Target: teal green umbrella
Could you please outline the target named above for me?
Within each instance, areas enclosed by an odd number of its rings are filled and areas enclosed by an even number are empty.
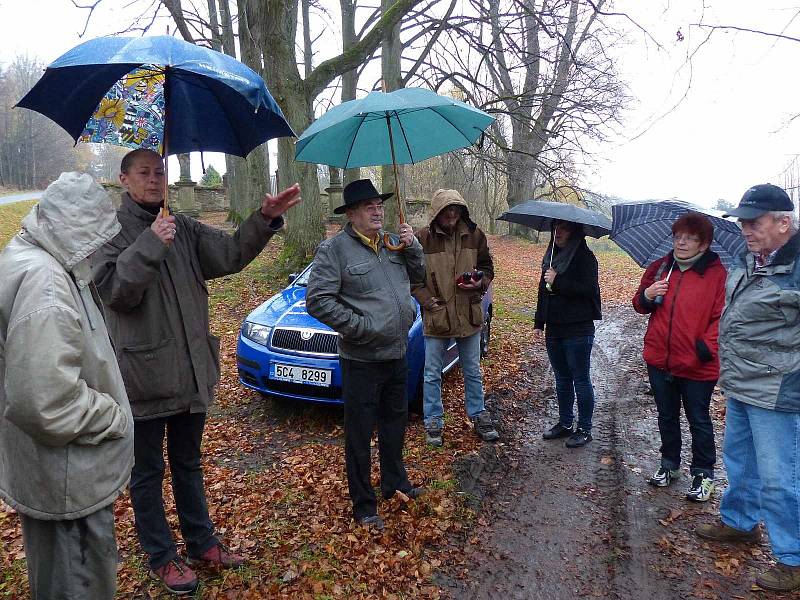
[[[490,115],[463,102],[420,88],[405,88],[390,93],[372,92],[364,98],[343,103],[331,109],[313,123],[296,142],[295,160],[345,168],[393,164],[394,168],[395,189],[400,215],[400,223],[404,222],[402,203],[399,197],[396,164],[409,164],[472,145],[478,140],[484,131],[495,119]]]
[[[390,93],[372,92],[364,98],[343,103],[331,109],[313,123],[296,142],[295,158],[300,161],[328,165],[345,169],[366,166],[414,163],[474,144],[485,130],[495,119],[487,113],[454,99],[439,95],[430,90],[418,88],[405,88]]]

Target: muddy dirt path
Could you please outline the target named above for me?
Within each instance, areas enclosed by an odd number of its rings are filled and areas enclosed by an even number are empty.
[[[450,598],[566,599],[593,597],[629,599],[722,598],[759,598],[761,594],[750,590],[753,575],[768,565],[769,547],[742,548],[712,547],[698,542],[691,531],[700,523],[713,521],[718,513],[719,492],[713,501],[702,506],[683,500],[688,484],[688,431],[684,429],[683,476],[668,489],[651,488],[645,480],[658,465],[660,443],[652,397],[647,394],[648,387],[641,352],[645,321],[626,307],[611,307],[596,331],[592,370],[597,400],[593,428],[594,441],[581,449],[566,449],[564,440],[544,441],[540,434],[559,418],[551,373],[531,368],[522,384],[529,392],[529,403],[503,413],[504,428],[508,433],[506,447],[497,450],[506,469],[497,469],[484,483],[492,490],[483,498],[483,513],[469,539],[462,566],[438,581]],[[717,474],[717,488],[724,487],[725,477],[720,463]],[[721,425],[715,423],[720,449]]]

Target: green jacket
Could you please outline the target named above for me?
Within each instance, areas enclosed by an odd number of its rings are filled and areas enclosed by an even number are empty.
[[[393,360],[404,357],[407,349],[408,332],[416,317],[416,308],[410,293],[410,286],[423,280],[425,267],[422,249],[416,239],[411,246],[400,252],[390,251],[384,246],[382,232],[377,254],[361,241],[349,223],[341,232],[320,244],[313,262],[306,293],[306,307],[309,314],[339,333],[339,355],[343,358],[368,362]],[[391,243],[397,244],[396,237]]]
[[[81,518],[111,504],[127,484],[133,464],[133,421],[124,386],[104,322],[102,308],[92,284],[88,256],[120,230],[109,196],[87,175],[65,173],[51,185],[23,221],[23,231],[13,238],[0,255],[0,464],[0,497],[18,512],[40,520],[65,520]]]
[[[778,251],[771,265],[755,268],[754,258],[751,253],[729,273],[726,285],[726,304],[719,323],[720,386],[725,394],[742,402],[768,409],[800,413],[800,234],[796,234]]]
[[[238,272],[258,255],[283,222],[281,218],[270,223],[256,210],[231,236],[184,215],[176,215],[177,236],[171,246],[164,245],[150,228],[156,218],[124,193],[117,215],[122,227],[121,233],[100,249],[93,258],[94,278],[108,313],[109,328],[134,415],[136,419],[156,418],[184,412],[198,413],[206,411],[213,398],[213,389],[219,378],[219,338],[210,334],[206,280]]]

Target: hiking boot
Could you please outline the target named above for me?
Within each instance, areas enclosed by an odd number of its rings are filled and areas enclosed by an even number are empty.
[[[557,439],[571,436],[573,432],[572,426],[566,427],[559,422],[554,425],[547,431],[542,435],[543,439],[548,440]]]
[[[705,524],[698,526],[695,530],[695,534],[700,538],[713,541],[723,542],[759,543],[761,540],[761,533],[757,525],[751,531],[744,531],[731,527],[720,521],[713,524]]]
[[[158,568],[151,571],[151,576],[160,580],[167,589],[174,594],[179,595],[184,595],[192,593],[198,588],[198,579],[195,574],[180,557],[175,557],[166,564]]]
[[[243,556],[233,553],[220,541],[203,553],[200,557],[188,557],[187,562],[191,565],[197,564],[202,566],[222,568],[235,568],[245,564],[245,559]]]
[[[490,414],[488,411],[484,410],[472,418],[474,429],[476,433],[483,441],[492,442],[499,439],[499,434],[495,428]]]
[[[648,483],[651,485],[658,487],[667,487],[672,481],[680,476],[680,471],[678,470],[666,469],[661,467],[649,478]]]
[[[443,444],[443,432],[442,428],[430,428],[426,427],[425,432],[425,438],[426,444],[436,447],[441,447]]]
[[[593,438],[590,432],[584,430],[579,427],[575,431],[567,440],[565,444],[567,448],[576,448],[584,446],[593,439]]]
[[[363,527],[373,530],[380,531],[384,529],[385,525],[383,519],[378,515],[371,515],[358,519],[358,523]]]
[[[789,566],[778,562],[775,566],[756,577],[755,581],[757,585],[767,590],[779,592],[788,592],[800,588],[800,566]]]
[[[715,489],[715,487],[713,479],[703,474],[699,474],[694,476],[690,487],[686,494],[686,499],[695,502],[705,502],[710,499]]]

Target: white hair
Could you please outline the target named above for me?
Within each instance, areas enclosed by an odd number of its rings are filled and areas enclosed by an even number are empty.
[[[800,220],[797,214],[793,211],[769,211],[775,221],[784,217],[788,217],[790,220],[790,228],[792,232],[797,232],[800,227]]]

